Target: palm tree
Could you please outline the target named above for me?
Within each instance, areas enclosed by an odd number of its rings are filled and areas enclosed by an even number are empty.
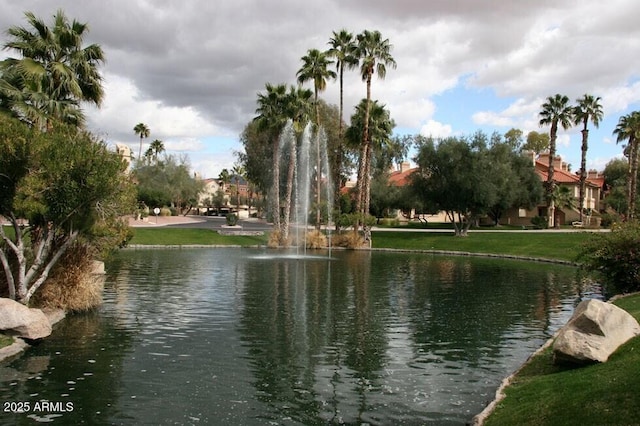
[[[219,174],[218,179],[222,184],[222,190],[226,192],[227,187],[231,181],[231,175],[228,169],[224,168]]]
[[[539,114],[540,118],[539,125],[551,125],[550,132],[548,174],[546,184],[546,190],[548,206],[548,217],[550,222],[550,226],[555,226],[553,197],[552,196],[555,188],[554,173],[554,161],[556,154],[556,145],[558,125],[566,130],[572,125],[573,109],[569,104],[569,100],[567,96],[559,94],[548,97],[542,105],[542,109]]]
[[[141,159],[142,151],[142,144],[143,138],[148,138],[150,134],[150,130],[147,125],[141,122],[136,125],[133,130],[136,135],[139,135],[140,139],[139,152],[138,159]]]
[[[588,148],[588,137],[589,131],[587,126],[590,120],[597,129],[603,117],[602,105],[600,103],[601,98],[586,94],[583,97],[576,100],[577,104],[574,110],[574,124],[578,125],[582,123],[583,127],[581,131],[582,136],[581,155],[580,184],[579,200],[580,220],[582,223],[585,197],[587,171],[586,170],[586,159]]]
[[[335,72],[327,68],[333,61],[329,60],[327,54],[316,49],[310,49],[306,56],[302,56],[303,65],[297,73],[297,80],[299,84],[303,84],[311,79],[314,83],[314,100],[316,124],[315,142],[316,150],[316,229],[320,229],[320,218],[321,178],[321,170],[320,133],[320,114],[318,100],[318,94],[326,89],[327,78],[336,78]]]
[[[303,64],[296,74],[298,83],[301,85],[308,81],[313,81],[314,85],[314,102],[316,118],[316,126],[320,127],[320,118],[318,102],[318,94],[326,89],[327,79],[336,77],[336,73],[327,67],[334,61],[328,59],[328,55],[324,52],[322,52],[317,49],[310,49],[302,59]]]
[[[100,106],[104,96],[102,77],[98,71],[98,66],[104,62],[104,54],[100,46],[94,43],[83,48],[83,39],[88,31],[88,25],[74,20],[70,23],[63,11],[59,9],[53,17],[53,25],[50,27],[43,21],[30,12],[24,13],[29,27],[11,27],[7,32],[10,39],[3,47],[18,51],[23,57],[19,59],[9,58],[0,63],[0,99],[4,99],[5,107],[21,119],[42,128],[50,128],[52,120],[59,120],[79,126],[84,124],[84,115],[80,108],[80,102],[86,102]]]
[[[364,216],[368,213],[369,207],[369,201],[366,197],[369,175],[369,170],[367,166],[370,162],[371,148],[370,150],[371,141],[369,134],[369,117],[371,97],[371,83],[373,74],[377,72],[379,79],[384,79],[386,75],[386,66],[396,67],[396,63],[390,52],[392,47],[388,39],[383,39],[379,31],[370,31],[366,30],[357,35],[357,46],[355,55],[359,61],[362,80],[366,82],[367,102],[365,112],[363,135],[362,133],[361,155],[358,173],[358,197],[356,201],[356,210]]]
[[[156,139],[150,144],[149,148],[153,153],[155,163],[158,164],[158,158],[159,154],[165,151],[164,143],[160,140]]]
[[[339,110],[339,130],[338,135],[339,141],[335,158],[334,173],[332,177],[335,186],[334,190],[336,206],[340,204],[337,202],[340,196],[340,189],[341,185],[340,178],[340,170],[343,161],[344,151],[342,144],[344,133],[344,122],[343,118],[344,108],[343,94],[344,88],[344,70],[356,68],[358,64],[358,58],[355,56],[356,52],[356,44],[353,34],[344,29],[337,32],[333,31],[333,36],[328,43],[330,47],[327,52],[328,57],[335,58],[336,67],[339,77],[339,89],[340,93]]]
[[[153,157],[153,151],[151,147],[148,147],[148,148],[145,152],[144,156],[145,160],[145,162],[147,165],[151,165],[151,161]]]
[[[241,178],[245,179],[245,170],[243,166],[239,164],[234,164],[232,171],[233,175],[236,185],[236,199],[238,218],[240,211],[240,186],[239,188]]]
[[[267,83],[265,87],[267,93],[259,93],[257,101],[258,106],[255,112],[259,115],[254,118],[257,123],[260,130],[268,132],[273,142],[273,184],[271,194],[271,201],[273,212],[274,229],[280,230],[281,226],[280,215],[280,200],[279,181],[280,183],[279,166],[280,153],[279,146],[279,137],[287,119],[285,112],[285,107],[287,95],[287,86],[284,84],[274,85]]]
[[[564,208],[569,209],[575,209],[574,201],[574,197],[572,192],[570,188],[566,186],[556,186],[552,195],[553,204],[557,207],[554,210],[554,223],[559,226],[558,220],[559,216],[559,210]]]
[[[351,118],[351,125],[346,132],[346,138],[353,145],[359,144],[362,133],[365,126],[364,119],[366,113],[367,105],[369,106],[369,137],[371,142],[369,145],[370,152],[366,153],[370,163],[374,151],[381,151],[392,143],[391,136],[395,123],[387,109],[376,101],[367,102],[366,98],[362,100],[356,107],[356,111]],[[370,186],[367,179],[364,189],[366,198],[370,198]],[[366,169],[371,170],[371,165],[369,162]]]
[[[340,96],[339,113],[340,120],[339,125],[339,137],[342,138],[343,134],[343,103],[344,69],[354,69],[358,64],[358,59],[356,56],[356,46],[353,34],[344,29],[339,32],[333,32],[333,37],[329,40],[330,48],[326,53],[330,57],[335,58],[336,68],[339,75]]]
[[[627,140],[629,141],[624,153],[628,156],[629,165],[627,179],[627,220],[633,220],[635,215],[637,188],[637,180],[639,156],[640,126],[640,111],[635,111],[619,118],[619,122],[613,132],[617,137],[617,143]]]

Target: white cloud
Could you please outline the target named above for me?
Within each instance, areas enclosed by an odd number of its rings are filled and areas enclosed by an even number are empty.
[[[441,123],[434,120],[428,120],[428,122],[421,127],[419,133],[424,136],[438,138],[444,138],[452,135],[452,129],[451,125]]]

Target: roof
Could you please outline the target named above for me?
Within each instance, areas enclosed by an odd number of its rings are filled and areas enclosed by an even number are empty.
[[[560,184],[579,185],[580,183],[580,178],[579,174],[570,172],[554,167],[554,181]],[[543,182],[547,180],[548,176],[548,165],[536,159],[535,164],[535,170],[536,172]],[[600,176],[596,177],[588,177],[586,180],[587,184],[595,187],[602,188],[604,184],[604,177]]]
[[[414,172],[418,170],[417,166],[416,168],[412,168],[400,171],[395,171],[390,173],[388,181],[390,185],[399,186],[407,186],[410,182],[409,176]]]

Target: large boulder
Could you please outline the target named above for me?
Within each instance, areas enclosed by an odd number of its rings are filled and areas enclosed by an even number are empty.
[[[9,333],[23,338],[32,340],[39,339],[49,336],[52,331],[52,326],[46,315],[39,309],[29,308],[22,304],[10,299],[4,298],[0,298],[0,329]]]
[[[633,316],[624,310],[612,304],[596,300],[585,300],[579,304],[570,320],[559,332],[553,346],[555,363],[586,364],[600,362],[606,362],[611,354],[621,345],[630,339],[640,334],[640,326]]]

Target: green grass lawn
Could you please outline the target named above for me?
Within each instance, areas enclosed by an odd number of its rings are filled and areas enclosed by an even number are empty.
[[[589,232],[567,233],[553,233],[481,232],[471,233],[466,237],[456,237],[451,233],[443,233],[388,231],[374,231],[372,237],[374,248],[384,248],[414,250],[441,250],[509,255],[574,261],[582,244],[589,236]],[[212,230],[191,228],[136,228],[130,244],[135,245],[238,245],[242,246],[265,245],[269,235],[257,236],[223,236]]]
[[[496,425],[628,425],[640,423],[640,397],[638,393],[640,386],[640,335],[620,347],[605,363],[578,368],[559,367],[553,364],[551,347],[534,358],[517,374],[512,383],[505,391],[506,397],[498,405],[485,424],[489,426]],[[640,294],[620,299],[614,303],[632,314],[635,318],[640,320]]]
[[[444,250],[481,253],[499,254],[574,261],[583,242],[587,240],[591,234],[587,232],[567,233],[552,233],[485,232],[472,232],[466,237],[456,237],[452,234],[444,233],[402,232],[386,231],[373,232],[372,241],[374,248],[387,248],[417,250]]]
[[[218,234],[216,231],[206,229],[188,228],[134,228],[134,236],[128,244],[137,245],[237,245],[244,246],[265,245],[268,239],[268,235],[256,236],[226,236]]]

